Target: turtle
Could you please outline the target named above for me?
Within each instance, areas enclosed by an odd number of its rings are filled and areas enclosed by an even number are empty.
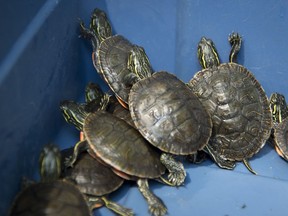
[[[105,12],[97,8],[96,8],[91,15],[90,28],[86,28],[82,21],[80,24],[81,35],[85,38],[91,40],[93,49],[92,56],[93,65],[102,78],[104,79],[109,86],[111,90],[115,93],[116,97],[123,106],[127,108],[128,99],[128,95],[130,91],[131,86],[140,79],[136,75],[127,68],[127,65],[129,56],[133,55],[134,51],[137,51],[145,53],[145,51],[143,47],[133,44],[131,42],[121,35],[112,35],[112,29],[108,19]],[[150,67],[150,64],[147,64],[147,67]]]
[[[62,216],[73,215],[75,216],[92,215],[90,208],[87,204],[87,200],[77,187],[72,183],[59,179],[61,171],[60,163],[61,157],[59,148],[55,145],[50,144],[44,146],[40,156],[40,169],[41,181],[37,183],[32,183],[24,188],[16,197],[11,207],[9,215],[13,216],[36,215],[55,215]]]
[[[78,142],[74,148],[73,157],[67,158],[66,165],[68,167],[72,166],[77,160],[79,153],[86,150],[96,159],[110,167],[118,175],[127,180],[136,180],[139,190],[147,201],[149,206],[149,211],[154,215],[166,215],[167,209],[163,201],[151,192],[148,185],[148,179],[156,179],[158,178],[166,183],[162,176],[165,172],[166,169],[160,160],[160,155],[141,135],[136,129],[123,120],[105,111],[100,110],[95,112],[85,114],[84,122],[78,122],[79,124],[83,123],[83,128],[85,140]],[[67,110],[64,114],[64,115],[68,114]],[[73,110],[68,109],[71,113]],[[62,106],[62,109],[67,107]]]
[[[87,106],[93,105],[96,109],[94,110],[102,110],[97,108],[100,107],[119,118],[123,119],[125,121],[133,127],[136,128],[133,120],[131,117],[130,112],[126,109],[112,96],[108,97],[106,92],[104,94],[100,87],[95,84],[91,83],[86,86],[86,91],[84,92],[94,95],[95,98],[99,98],[99,100],[93,101],[87,100],[88,96],[86,94],[86,100]],[[160,159],[169,172],[167,181],[163,176],[161,182],[167,184],[171,186],[178,186],[182,185],[184,181],[186,176],[186,172],[184,168],[183,164],[175,160],[175,158],[170,155],[166,154],[161,154]],[[83,118],[77,114],[83,115],[83,108],[82,104],[79,104],[73,101],[65,100],[67,101],[63,101],[60,107],[64,115],[65,120],[69,123],[73,124],[79,129],[83,123]],[[107,105],[107,109],[99,105],[97,101],[106,101],[102,103]],[[80,125],[76,123],[80,121]],[[107,98],[110,98],[108,103]],[[90,111],[94,108],[89,108]],[[84,110],[87,111],[87,109]]]
[[[120,215],[127,216],[133,215],[133,211],[117,204],[107,199],[105,196],[115,191],[123,185],[124,179],[115,174],[110,168],[104,165],[98,161],[86,152],[82,152],[77,159],[72,169],[71,167],[62,170],[62,177],[76,184],[80,191],[84,194],[91,198],[92,197],[95,199],[99,199],[98,205],[97,207],[104,205],[111,210]],[[70,156],[73,152],[73,148],[69,148],[61,151],[62,155],[62,158],[66,158]]]
[[[270,104],[272,111],[273,122],[274,124],[273,129],[271,133],[271,143],[273,143],[276,151],[281,157],[287,161],[288,161],[288,140],[287,136],[288,128],[288,119],[287,117],[288,113],[288,109],[284,95],[276,92],[271,94],[270,99]]]
[[[210,116],[200,101],[194,93],[190,91],[186,84],[174,75],[166,71],[150,72],[150,67],[144,66],[150,63],[144,53],[133,50],[134,54],[129,56],[128,63],[128,68],[135,74],[142,74],[139,79],[131,88],[128,99],[128,105],[130,113],[136,127],[143,136],[154,146],[162,151],[161,158],[171,158],[175,155],[188,155],[193,154],[202,149],[208,142],[212,129],[212,124]],[[186,174],[185,170],[179,165],[173,165],[170,169],[170,176],[175,175],[179,185],[184,182]]]
[[[220,63],[219,57],[215,46],[212,40],[203,36],[198,44],[198,58],[203,69],[195,74],[187,84],[192,91],[194,92],[211,115],[213,125],[212,134],[208,144],[204,149],[211,157],[219,167],[229,169],[234,169],[237,161],[243,161],[250,172],[256,174],[249,164],[248,159],[254,155],[262,148],[269,137],[272,125],[272,117],[268,99],[263,88],[252,73],[242,65],[237,63],[237,56],[241,47],[242,39],[239,33],[234,32],[228,36],[231,47],[228,63]]]
[[[85,28],[83,23],[80,24],[82,35],[86,38],[91,39],[93,48],[92,60],[96,69],[104,79],[116,96],[121,105],[128,109],[128,97],[132,86],[141,79],[149,76],[153,73],[151,65],[143,47],[137,45],[133,45],[122,36],[118,35],[110,36],[111,28],[108,20],[106,14],[98,9],[95,9],[91,17],[90,29]],[[170,155],[162,154],[161,159],[169,171],[169,180],[179,186],[184,182],[186,175],[183,164],[177,161]],[[133,60],[141,55],[137,62]],[[101,35],[105,35],[105,37],[101,37]]]

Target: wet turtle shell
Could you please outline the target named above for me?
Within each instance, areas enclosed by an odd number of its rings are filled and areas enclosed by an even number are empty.
[[[268,99],[262,87],[251,72],[241,65],[232,62],[221,64],[215,67],[204,69],[194,75],[188,85],[198,97],[211,116],[213,124],[213,130],[209,145],[218,156],[225,160],[236,161],[240,161],[251,157],[255,154],[262,148],[269,137],[272,125],[271,116]]]
[[[12,206],[10,214],[11,216],[38,215],[52,216],[56,215],[61,216],[74,215],[76,216],[91,215],[90,210],[85,199],[83,195],[75,185],[66,181],[57,180],[52,182],[42,182],[33,184],[23,190],[19,194],[16,198]]]
[[[124,183],[124,179],[115,174],[111,169],[93,158],[91,155],[86,152],[82,152],[78,157],[76,162],[73,167],[66,168],[64,174],[63,172],[63,177],[76,183],[81,192],[88,195],[97,196],[102,196],[111,193],[119,188]],[[72,150],[73,153],[73,147]]]
[[[163,151],[166,152],[178,155],[186,155],[194,153],[198,150],[203,148],[207,143],[210,137],[212,129],[211,118],[199,100],[182,81],[175,76],[165,71],[155,73],[151,76],[137,82],[131,89],[129,96],[129,107],[131,115],[136,127],[145,138],[152,144]]]
[[[283,158],[288,161],[288,118],[286,118],[280,122],[274,129],[274,135],[275,147],[278,154]]]
[[[91,113],[86,117],[83,129],[85,136],[89,144],[89,147],[92,152],[105,163],[117,170],[128,175],[129,177],[152,178],[152,179],[160,177],[165,172],[165,168],[160,161],[160,154],[156,152],[153,148],[141,135],[137,130],[124,121],[105,111],[99,111],[95,113]]]

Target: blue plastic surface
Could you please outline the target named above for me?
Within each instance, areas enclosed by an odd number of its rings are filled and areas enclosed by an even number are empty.
[[[37,171],[38,154],[44,144],[52,141],[64,148],[73,145],[78,138],[78,131],[65,123],[58,108],[60,100],[66,99],[82,100],[84,91],[84,87],[89,80],[106,86],[94,70],[91,59],[91,44],[83,39],[79,39],[78,18],[83,19],[87,25],[92,10],[97,6],[106,12],[112,24],[114,33],[121,34],[134,43],[144,47],[155,71],[166,70],[175,74],[186,83],[200,68],[197,58],[197,44],[202,35],[213,39],[223,62],[227,62],[230,48],[226,37],[233,31],[237,31],[243,36],[244,42],[238,61],[251,70],[262,85],[268,96],[276,91],[288,96],[287,81],[288,39],[288,2],[279,0],[271,1],[250,0],[234,1],[229,0],[217,1],[210,0],[194,1],[184,0],[180,1],[152,0],[93,1],[59,0],[43,2],[27,12],[25,23],[18,26],[17,22],[12,26],[8,23],[1,24],[3,29],[12,34],[13,43],[1,53],[0,78],[0,97],[1,101],[0,112],[1,125],[0,178],[0,215],[4,215],[14,196],[18,191],[22,175],[32,178]],[[150,188],[167,204],[169,215],[231,215],[235,216],[242,215],[285,215],[288,209],[286,202],[288,191],[288,164],[278,156],[271,146],[267,145],[249,162],[259,175],[254,176],[239,162],[234,171],[222,170],[208,160],[200,165],[184,164],[188,174],[184,187],[172,188],[150,180]],[[148,215],[147,205],[138,190],[134,182],[127,182],[121,189],[110,196],[111,199],[133,209],[138,216]],[[102,208],[94,212],[98,215],[114,215],[111,211]],[[0,36],[1,51],[6,41],[7,37]],[[15,10],[19,12],[22,6],[15,3]],[[10,28],[22,29],[14,33]],[[6,3],[1,2],[0,7]]]

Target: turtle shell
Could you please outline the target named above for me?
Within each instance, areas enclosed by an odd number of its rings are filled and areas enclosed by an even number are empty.
[[[224,63],[217,67],[204,69],[196,74],[190,81],[188,85],[199,98],[212,117],[213,126],[212,135],[209,144],[214,151],[222,158],[226,160],[237,161],[250,158],[261,149],[270,135],[272,124],[272,118],[268,99],[263,89],[252,73],[242,66],[235,63]]]
[[[119,118],[124,120],[129,124],[134,127],[135,127],[134,123],[131,117],[129,110],[125,108],[120,104],[116,98],[112,96],[113,97],[110,97],[109,103],[108,107],[106,111],[113,114],[114,115]]]
[[[99,162],[86,152],[81,153],[73,167],[66,168],[65,172],[64,177],[76,183],[81,192],[88,195],[97,196],[102,196],[110,193],[116,190],[123,184],[124,180],[118,176],[112,171],[110,167],[106,166]]]
[[[64,181],[59,180],[48,183],[36,183],[29,186],[19,193],[16,198],[12,206],[10,213],[11,216],[26,216],[30,215],[61,216],[73,215],[75,216],[92,215],[86,201],[82,193],[71,183]]]
[[[163,71],[154,73],[152,76],[138,81],[131,89],[129,97],[129,107],[132,118],[134,121],[135,125],[140,132],[150,143],[158,148],[162,151],[178,155],[186,155],[194,153],[198,150],[202,149],[207,143],[211,134],[212,129],[212,125],[210,117],[198,98],[196,96],[184,83],[175,76],[167,72]]]
[[[286,160],[288,160],[288,118],[285,118],[282,122],[278,124],[276,128],[274,129],[274,133],[275,147],[278,154]]]
[[[90,113],[87,117],[84,124],[83,129],[86,138],[89,144],[90,150],[92,150],[96,156],[116,170],[125,173],[131,177],[150,178],[156,178],[161,176],[166,171],[160,160],[160,155],[141,135],[138,131],[123,120],[105,111],[99,111],[94,113]]]
[[[134,46],[134,45],[130,43],[127,39],[120,35],[116,35],[110,37],[106,39],[101,43],[97,52],[97,63],[95,67],[105,80],[111,89],[116,95],[119,98],[127,104],[128,96],[131,86],[126,86],[128,85],[124,82],[124,78],[131,73],[127,66],[128,59],[129,53]]]

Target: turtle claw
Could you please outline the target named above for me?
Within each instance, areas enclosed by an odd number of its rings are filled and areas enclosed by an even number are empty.
[[[160,200],[157,201],[159,202],[154,202],[153,204],[149,205],[149,209],[150,213],[154,216],[163,216],[167,213],[167,209],[163,202]]]
[[[186,172],[182,172],[180,171],[178,172],[171,172],[168,174],[168,178],[169,182],[176,186],[178,186],[183,185],[186,177]],[[182,163],[181,165],[183,166]],[[184,170],[184,167],[183,168]]]
[[[232,32],[230,35],[229,33],[228,40],[230,44],[235,44],[237,42],[238,44],[241,40],[241,37],[239,33],[235,32]]]
[[[74,162],[73,161],[73,156],[68,156],[70,157],[66,157],[64,161],[65,168],[72,167],[73,167]]]
[[[175,160],[172,155],[167,154],[163,152],[160,159],[163,165],[167,168],[169,172],[168,176],[168,180],[171,184],[173,186],[178,186],[183,185],[186,177],[186,172],[182,163]]]

